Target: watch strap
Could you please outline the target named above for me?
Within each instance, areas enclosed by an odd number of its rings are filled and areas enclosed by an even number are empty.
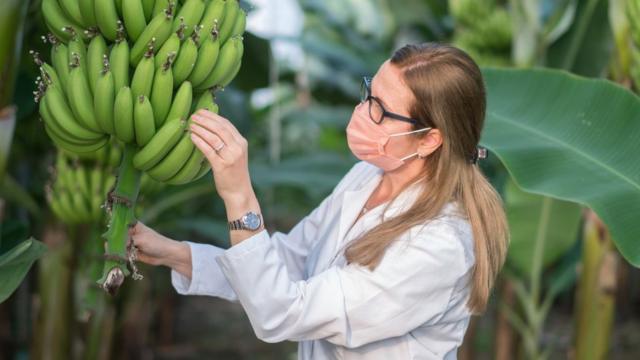
[[[228,222],[228,226],[229,230],[241,230],[245,229],[244,225],[243,224],[242,219],[238,219]]]

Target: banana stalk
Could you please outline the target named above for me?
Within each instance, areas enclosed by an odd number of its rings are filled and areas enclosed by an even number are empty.
[[[105,248],[106,252],[102,278],[97,283],[111,295],[115,295],[117,291],[124,281],[125,277],[132,273],[126,268],[128,262],[131,266],[133,272],[132,276],[135,281],[143,277],[137,272],[134,262],[136,254],[128,244],[128,229],[136,223],[134,210],[138,197],[142,172],[133,167],[133,159],[136,149],[134,144],[126,144],[114,191],[108,195],[107,203],[110,216],[108,229],[103,235],[107,242]]]

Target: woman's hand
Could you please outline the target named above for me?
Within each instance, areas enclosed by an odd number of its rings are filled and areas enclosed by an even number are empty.
[[[135,225],[129,229],[129,235],[133,241],[133,245],[137,248],[137,252],[136,256],[138,260],[144,263],[156,266],[161,265],[170,267],[191,279],[191,258],[190,247],[186,243],[174,240],[160,234],[139,221]]]
[[[190,127],[192,133],[191,138],[194,144],[205,156],[211,165],[216,188],[219,195],[225,202],[246,198],[248,194],[253,193],[248,167],[248,142],[230,121],[219,115],[203,109],[198,111],[192,115],[193,123]]]

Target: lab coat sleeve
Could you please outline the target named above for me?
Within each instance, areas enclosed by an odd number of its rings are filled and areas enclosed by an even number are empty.
[[[171,281],[173,286],[180,295],[205,295],[218,297],[236,302],[237,298],[215,259],[224,253],[224,249],[208,244],[202,244],[186,241],[190,248],[192,263],[192,280],[172,269],[171,274]],[[326,214],[330,205],[332,195],[328,195],[318,207],[294,226],[288,234],[275,231],[271,238],[274,248],[289,274],[289,278],[297,280],[304,278],[304,264],[315,239],[315,234],[322,219]]]
[[[356,163],[347,173],[336,186],[333,192],[322,201],[320,205],[296,224],[287,234],[277,231],[270,237],[274,248],[286,269],[291,280],[300,280],[305,278],[304,271],[306,259],[314,244],[318,226],[330,210],[332,199],[360,171],[362,164]],[[222,273],[218,264],[214,259],[223,254],[224,249],[208,244],[201,244],[185,241],[190,247],[192,262],[192,280],[172,269],[171,273],[171,281],[173,286],[180,295],[203,295],[214,296],[236,302],[237,296]]]
[[[306,280],[293,280],[288,274],[286,266],[273,241],[265,230],[227,250],[216,259],[247,314],[256,335],[264,341],[270,342],[324,339],[335,344],[352,348],[386,338],[403,335],[419,326],[436,323],[445,313],[456,283],[468,270],[460,237],[455,223],[444,219],[432,221],[410,239],[395,243],[388,248],[382,261],[374,271],[355,264],[350,264],[343,267],[332,267]]]

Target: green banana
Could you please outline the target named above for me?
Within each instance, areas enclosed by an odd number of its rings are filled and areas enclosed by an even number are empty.
[[[226,1],[222,0],[211,0],[208,4],[204,14],[200,22],[202,27],[201,34],[207,34],[211,33],[214,28],[219,29],[223,19]],[[201,46],[203,45],[201,42]]]
[[[59,189],[55,191],[54,196],[62,212],[62,213],[59,219],[68,224],[72,224],[80,222],[79,218],[80,214],[74,209],[71,199],[67,190],[61,190]]]
[[[96,35],[89,44],[87,52],[87,73],[92,94],[95,94],[95,89],[97,81],[103,69],[103,59],[108,53],[107,45],[103,37],[99,35]]]
[[[163,125],[156,133],[149,142],[136,153],[133,158],[133,164],[135,168],[146,171],[156,165],[175,145],[180,139],[184,131],[187,121],[179,118],[172,118]]]
[[[114,45],[111,50],[109,61],[111,71],[113,74],[115,89],[119,89],[126,86],[129,86],[129,58],[130,50],[127,41],[120,35],[119,38]]]
[[[93,159],[97,162],[95,163],[103,164],[105,161],[108,150],[108,147],[106,147],[99,150],[95,152]]]
[[[236,36],[242,35],[244,32],[246,28],[246,19],[247,15],[245,11],[243,9],[239,9],[238,15],[237,16],[233,27],[231,33],[231,37]]]
[[[104,54],[103,63],[103,69],[96,82],[94,101],[94,108],[96,119],[101,129],[108,134],[115,134],[113,115],[115,98],[115,91],[114,78],[111,72],[107,56]]]
[[[125,143],[129,143],[133,141],[135,137],[134,133],[133,112],[133,104],[131,87],[121,87],[117,94],[115,100],[113,114],[114,112],[114,128],[116,137],[121,141]]]
[[[238,0],[226,0],[226,3],[224,12],[224,16],[220,25],[220,40],[223,45],[231,36],[237,17],[241,10]]]
[[[85,198],[81,192],[73,190],[69,192],[72,202],[74,209],[79,215],[82,222],[85,222],[89,220],[90,209],[88,203],[88,199]]]
[[[205,10],[205,4],[203,0],[187,0],[182,7],[175,17],[172,31],[177,31],[183,21],[186,26],[185,33],[186,36],[190,36],[194,32],[195,26],[199,23],[202,16]]]
[[[47,100],[47,96],[43,96],[40,100],[39,108],[39,112],[46,126],[50,128],[52,133],[58,138],[64,142],[79,145],[90,145],[94,144],[97,140],[87,140],[83,138],[78,137],[66,130],[61,126],[51,114],[48,109]]]
[[[154,48],[156,51],[161,48],[164,43],[170,36],[172,32],[173,16],[173,1],[165,11],[155,16],[145,28],[142,33],[135,42],[130,53],[130,62],[132,66],[137,66],[138,62],[142,59],[147,49],[150,42],[154,40]]]
[[[201,163],[201,166],[198,172],[195,177],[190,181],[192,182],[198,180],[208,173],[211,168],[211,166],[209,162],[205,161]]]
[[[60,42],[56,42],[52,47],[51,56],[51,61],[53,66],[60,81],[60,86],[64,93],[66,93],[67,83],[69,71],[68,48],[66,45]],[[55,38],[50,37],[51,40]]]
[[[82,30],[80,26],[66,15],[60,6],[57,0],[42,0],[41,9],[47,26],[53,34],[63,41],[66,42],[70,40],[71,36],[68,32],[64,31],[63,29],[68,26],[73,27],[77,34],[82,34]]]
[[[238,74],[242,64],[241,61],[237,62],[235,68],[231,71],[227,73],[224,77],[219,80],[218,87],[222,88],[226,87],[236,76]]]
[[[198,57],[198,38],[199,34],[197,30],[191,36],[182,43],[177,57],[173,65],[173,69],[174,85],[180,84],[188,78],[194,67]]]
[[[233,37],[223,45],[214,68],[204,81],[196,87],[196,90],[201,90],[210,88],[219,84],[220,80],[224,79],[226,75],[234,70],[239,62],[241,62],[243,53],[243,45],[241,37]]]
[[[150,100],[153,110],[155,122],[155,128],[160,128],[164,123],[170,109],[173,96],[173,76],[171,68],[176,53],[172,53],[168,55],[164,64],[157,68],[154,77]]]
[[[147,144],[155,134],[155,124],[152,106],[147,97],[143,95],[140,95],[134,106],[134,123],[136,143],[141,147]]]
[[[81,14],[79,4],[77,0],[59,0],[59,4],[65,13],[72,19],[77,23],[86,26],[86,24]]]
[[[76,55],[72,60],[68,83],[68,94],[69,104],[75,116],[80,122],[85,127],[96,132],[100,132],[102,131],[96,120],[94,113],[93,99],[91,93],[88,81]]]
[[[94,6],[94,0],[78,0],[79,9],[83,19],[85,20],[85,24],[90,27],[93,27],[97,25]]]
[[[95,143],[89,145],[81,144],[69,143],[52,133],[50,127],[46,124],[44,125],[45,131],[57,147],[61,148],[74,153],[83,153],[92,152],[97,150],[104,146],[108,143],[108,137],[103,137],[103,139]]]
[[[163,159],[150,169],[147,170],[147,174],[157,181],[166,181],[175,175],[185,164],[190,157],[195,148],[191,138],[190,132],[185,132],[179,142],[169,152]]]
[[[123,13],[123,0],[114,0],[114,2],[117,14],[119,14],[121,17]]]
[[[48,190],[45,195],[48,203],[55,216],[60,220],[66,223],[69,223],[70,213],[67,213],[65,209],[61,206],[59,199],[53,191]]]
[[[165,42],[155,56],[155,64],[156,68],[160,68],[160,66],[164,64],[169,54],[174,53],[174,60],[175,62],[175,57],[178,53],[180,49],[181,42],[184,37],[183,33],[184,27],[180,27],[176,32],[172,33],[170,37]]]
[[[214,27],[210,34],[207,34],[198,50],[198,56],[192,71],[189,75],[188,79],[192,84],[192,86],[197,87],[206,79],[216,64],[220,50],[220,42],[219,42],[217,29]]]
[[[145,13],[143,3],[139,0],[128,0],[123,2],[122,7],[122,14],[124,22],[125,27],[130,39],[135,42],[143,31],[147,24],[146,23]]]
[[[32,56],[36,65],[38,66],[40,71],[43,84],[47,84],[47,85],[52,83],[61,86],[61,81],[54,68],[50,65],[42,61],[38,52],[31,50],[30,53]]]
[[[147,21],[151,20],[155,3],[155,0],[138,0],[141,1],[141,2],[145,19]]]
[[[219,107],[215,102],[215,98],[213,92],[209,90],[205,90],[198,99],[193,112],[195,112],[201,109],[205,109],[212,112],[217,113],[219,112]]]
[[[179,118],[185,120],[187,120],[191,108],[193,92],[192,91],[191,83],[187,81],[184,81],[176,93],[168,114],[165,120],[165,122],[175,118]]]
[[[142,60],[138,63],[131,82],[131,88],[134,99],[141,95],[149,97],[151,92],[155,69],[154,68],[154,64],[153,45],[151,45]]]
[[[71,39],[68,43],[68,63],[74,62],[74,54],[78,55],[78,60],[81,66],[82,71],[86,74],[87,64],[87,49],[84,43],[80,37],[75,32],[72,27],[68,27],[64,29],[71,33]]]
[[[102,35],[111,41],[115,41],[117,39],[118,31],[118,24],[119,20],[118,13],[114,0],[94,0],[94,9],[96,16],[96,21]]]
[[[104,178],[106,174],[102,167],[95,165],[90,171],[90,197],[92,216],[96,220],[100,218],[101,212],[101,208],[102,198],[106,193],[104,190],[103,184]]]
[[[78,164],[72,171],[74,175],[74,185],[78,187],[78,189],[85,198],[89,198],[91,193],[89,181],[89,176],[86,170],[86,168]]]
[[[155,0],[152,13],[152,18],[163,11],[167,8],[169,4],[169,0]]]
[[[50,64],[45,63],[41,63],[40,68],[41,76],[43,80],[47,84],[55,84],[59,86],[60,86],[61,82],[61,81],[54,68],[49,65]]]
[[[171,178],[166,180],[165,183],[172,185],[180,185],[185,184],[189,182],[196,177],[200,170],[202,165],[206,160],[203,154],[200,150],[196,148],[192,153],[190,157],[177,173]]]
[[[104,135],[90,130],[81,125],[75,118],[72,111],[67,104],[61,91],[55,86],[49,85],[44,96],[48,111],[62,129],[78,139],[89,140],[98,140],[104,137]]]

